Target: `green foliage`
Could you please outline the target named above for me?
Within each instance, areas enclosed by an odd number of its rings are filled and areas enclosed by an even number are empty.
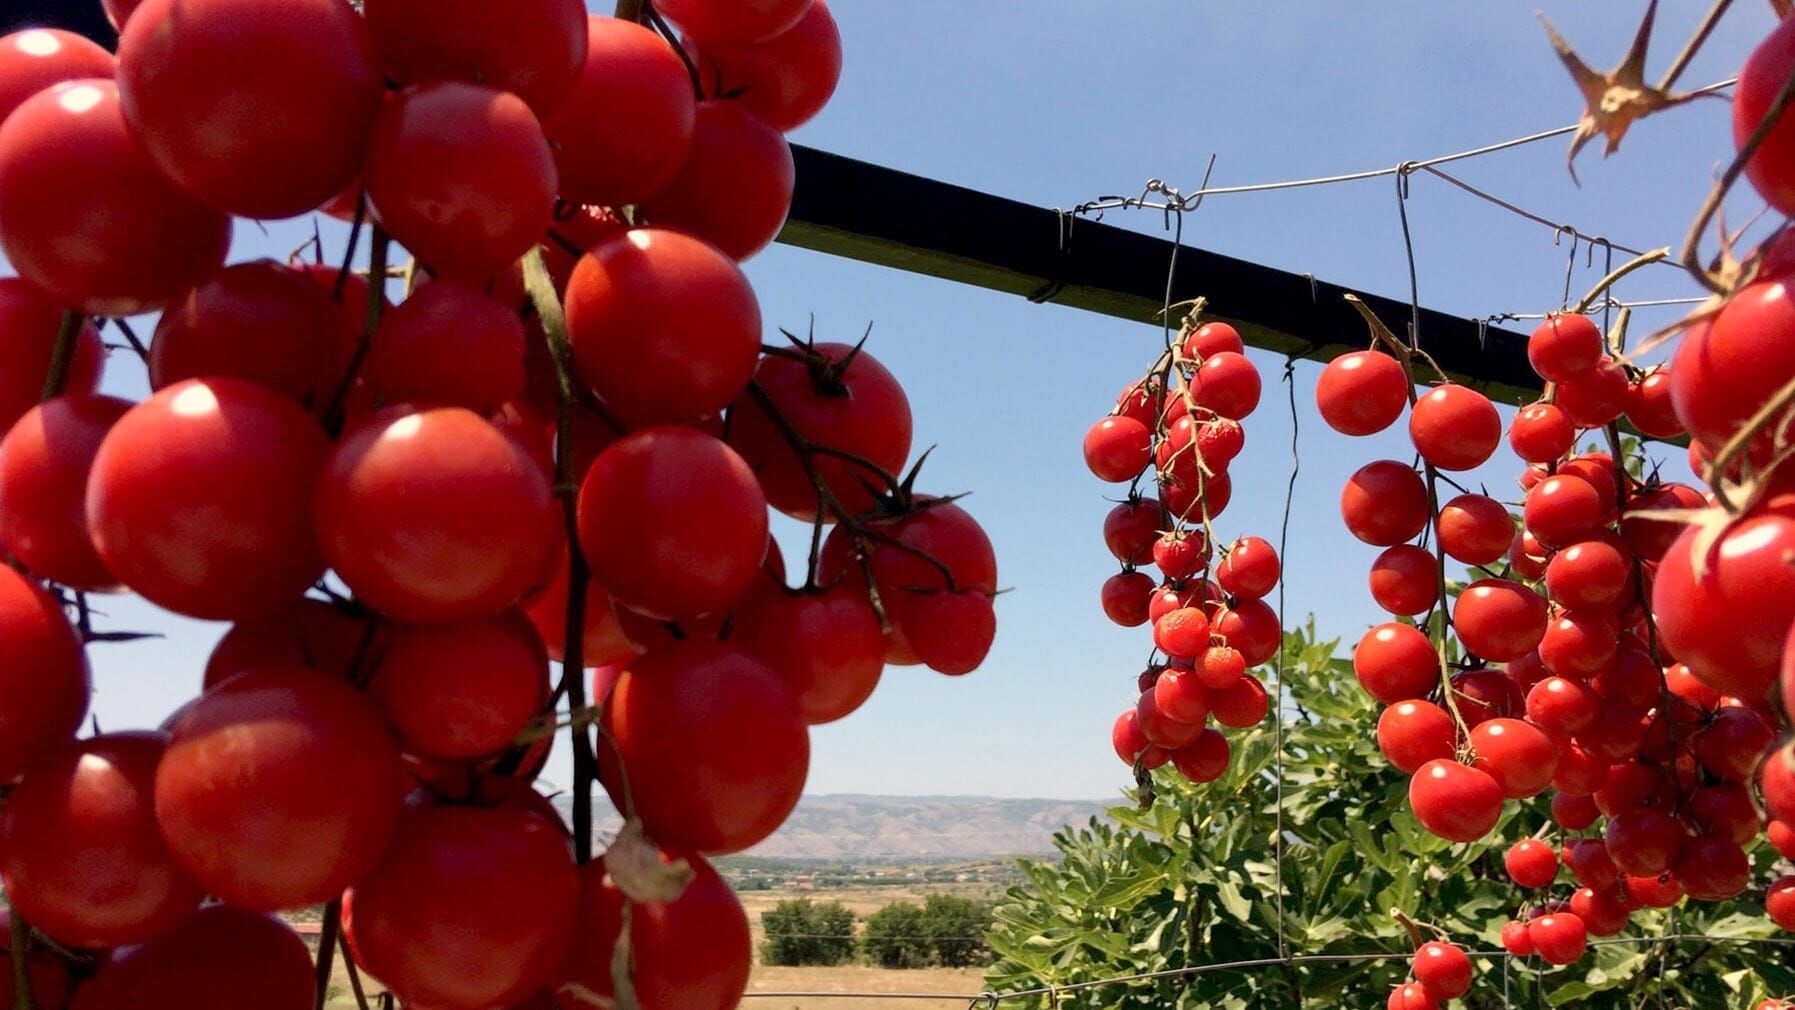
[[[892,902],[866,918],[862,945],[867,957],[872,963],[885,968],[899,969],[923,967],[929,963],[932,948],[925,910],[920,906],[906,902]]]
[[[1336,642],[1316,643],[1312,627],[1286,635],[1282,940],[1294,955],[1390,953],[1388,960],[1315,961],[1203,973],[1089,989],[1076,997],[1079,1010],[1133,1010],[1382,1007],[1392,986],[1405,979],[1412,940],[1391,912],[1398,909],[1430,921],[1475,952],[1479,983],[1462,1005],[1472,1010],[1565,1005],[1601,1010],[1636,1007],[1749,1008],[1766,993],[1795,993],[1795,971],[1786,948],[1718,942],[1601,945],[1579,964],[1557,970],[1501,956],[1498,932],[1526,899],[1500,868],[1505,843],[1454,845],[1423,832],[1406,805],[1406,777],[1390,767],[1374,745],[1377,706],[1360,689]],[[1220,781],[1195,787],[1173,773],[1157,774],[1158,803],[1144,812],[1131,805],[1056,836],[1060,864],[1023,861],[1027,883],[1013,887],[998,908],[989,943],[998,959],[987,980],[999,992],[1243,960],[1281,957],[1277,861],[1278,817],[1275,731],[1270,725],[1231,736],[1235,760]],[[1649,937],[1683,933],[1720,937],[1770,936],[1760,905],[1743,901],[1637,914],[1626,936]],[[1518,839],[1547,822],[1545,801],[1510,805],[1493,839]],[[1769,867],[1773,853],[1759,852],[1760,870]]]
[[[987,902],[957,896],[936,894],[928,898],[923,909],[924,928],[937,963],[945,967],[965,967],[987,963],[988,949],[983,938],[993,924],[993,906]]]
[[[815,965],[832,966],[852,961],[855,953],[855,915],[838,901],[815,904],[808,897],[782,901],[771,910],[761,913],[765,939],[762,946],[762,961],[770,965],[793,966]]]

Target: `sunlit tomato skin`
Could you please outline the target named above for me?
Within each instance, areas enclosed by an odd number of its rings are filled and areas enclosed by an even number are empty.
[[[1672,398],[1673,384],[1670,369],[1660,367],[1630,384],[1625,417],[1643,434],[1657,438],[1671,438],[1685,433],[1683,426],[1675,413]]]
[[[1524,503],[1523,516],[1527,529],[1546,547],[1561,547],[1590,538],[1601,526],[1612,500],[1603,498],[1598,489],[1580,477],[1569,474],[1559,474],[1546,478],[1529,491]]]
[[[0,435],[41,400],[56,339],[64,312],[49,296],[18,277],[0,278]],[[70,363],[64,393],[87,394],[96,391],[106,352],[96,327],[86,321],[77,334],[74,355]]]
[[[754,593],[736,615],[731,641],[763,661],[788,683],[809,724],[816,725],[840,720],[861,706],[877,687],[884,666],[885,644],[877,614],[861,588],[846,582],[826,591]]]
[[[1516,843],[1506,853],[1504,859],[1506,870],[1518,886],[1534,889],[1548,887],[1556,879],[1559,862],[1558,857],[1549,844],[1537,839],[1528,838]]]
[[[368,968],[410,1003],[454,1007],[507,1006],[554,982],[571,942],[578,913],[579,874],[560,828],[522,809],[436,806],[408,814],[378,866],[354,884],[353,915],[356,946]]]
[[[304,667],[273,667],[242,674],[208,691],[179,717],[155,780],[155,810],[162,833],[181,868],[211,894],[239,908],[261,911],[295,908],[329,899],[372,869],[392,835],[400,813],[401,777],[397,749],[373,707],[349,686]]]
[[[475,84],[435,81],[412,86],[386,102],[376,120],[364,180],[373,209],[393,237],[437,273],[477,284],[525,254],[551,224],[557,180],[552,154],[537,117],[518,96]]]
[[[157,309],[222,265],[231,234],[230,219],[182,195],[159,174],[126,125],[116,84],[107,80],[83,80],[58,85],[25,101],[0,127],[0,246],[21,276],[67,306],[98,316],[125,316]]]
[[[120,39],[118,75],[126,119],[159,169],[191,197],[220,211],[252,218],[286,218],[312,210],[344,189],[359,168],[384,89],[367,24],[343,0],[143,0]]]
[[[744,392],[759,359],[761,320],[759,305],[745,276],[730,258],[699,238],[664,228],[646,228],[616,236],[592,249],[576,266],[566,296],[567,321],[577,375],[620,422],[630,429],[669,423],[689,423],[720,412]]]
[[[819,358],[807,362],[773,354],[761,359],[753,379],[800,434],[815,442],[864,457],[891,475],[900,472],[912,446],[912,414],[907,396],[893,375],[870,354],[845,344],[825,343],[814,346]],[[728,440],[755,471],[772,506],[802,521],[815,519],[818,496],[797,452],[755,397],[743,396],[732,406]],[[881,480],[864,466],[829,456],[810,458],[833,495],[850,514],[863,514],[874,504],[866,485],[877,488]]]
[[[1387,549],[1374,561],[1370,571],[1369,582],[1372,599],[1382,608],[1396,615],[1413,616],[1429,609],[1438,598],[1436,560],[1430,552],[1414,545],[1400,544]]]
[[[622,912],[628,904],[630,915],[629,945],[636,999],[642,1010],[733,1010],[746,988],[752,956],[749,922],[737,896],[706,860],[695,856],[684,856],[695,876],[674,901],[631,903],[609,875],[602,859],[580,868],[580,916],[571,949],[561,972],[562,980],[584,988],[591,995],[605,1000],[613,996],[612,956],[622,932]],[[562,1010],[581,1010],[591,1004],[566,986],[557,991],[554,1006]]]
[[[369,691],[395,728],[407,751],[425,756],[452,759],[476,758],[500,752],[522,731],[548,698],[548,655],[532,624],[515,609],[489,619],[439,627],[411,629],[395,634],[385,646]]]
[[[1124,416],[1112,416],[1101,419],[1088,430],[1083,443],[1084,459],[1092,474],[1100,480],[1112,483],[1126,483],[1140,474],[1151,459],[1152,434],[1144,424]]]
[[[687,70],[673,49],[651,29],[606,15],[591,15],[587,21],[587,55],[577,83],[557,112],[543,121],[545,132],[554,147],[561,198],[566,201],[617,207],[640,203],[656,194],[675,177],[689,154],[695,129],[697,104]]]
[[[1261,380],[1257,369],[1243,353],[1222,351],[1207,356],[1194,372],[1191,382],[1191,395],[1197,406],[1211,411],[1224,418],[1239,420],[1251,414],[1258,404],[1261,393]]]
[[[230,1010],[253,1007],[263,1010],[305,1010],[313,1005],[316,993],[312,960],[307,944],[289,926],[277,919],[219,904],[200,909],[172,930],[143,944],[120,949],[104,962],[96,976],[81,988],[69,1010],[140,1010],[152,1007],[181,1007],[185,1010]]]
[[[1359,682],[1378,701],[1390,704],[1422,698],[1440,685],[1440,667],[1438,655],[1424,633],[1410,625],[1390,622],[1373,627],[1361,639],[1353,652],[1353,667]]]
[[[1539,728],[1524,720],[1497,717],[1479,724],[1471,732],[1471,745],[1477,756],[1475,767],[1492,775],[1506,798],[1523,799],[1538,795],[1550,785],[1557,765],[1557,752],[1552,740]]]
[[[303,665],[344,681],[371,671],[375,658],[381,654],[390,633],[328,602],[303,597],[270,616],[235,624],[217,643],[207,661],[201,687],[208,690],[238,674],[269,666]]]
[[[1588,947],[1588,931],[1581,918],[1573,913],[1566,912],[1547,915],[1533,921],[1527,926],[1529,939],[1540,957],[1552,964],[1561,965],[1573,963],[1582,957]]]
[[[662,11],[703,43],[714,45],[743,45],[766,41],[790,29],[799,22],[811,5],[811,0],[673,0],[661,4]]]
[[[312,498],[318,538],[335,571],[363,602],[389,616],[414,623],[449,623],[492,615],[518,600],[542,578],[557,546],[559,533],[555,505],[546,477],[522,448],[484,419],[463,408],[429,408],[413,412],[401,406],[380,413],[347,434],[333,449]]]
[[[1759,280],[1736,293],[1708,325],[1692,327],[1680,338],[1671,368],[1671,396],[1676,415],[1693,438],[1716,454],[1775,393],[1787,375],[1795,373],[1795,276]],[[1753,458],[1766,463],[1771,445],[1767,435],[1753,443]],[[1789,35],[1787,25],[1778,28],[1777,35]]]
[[[1433,759],[1451,759],[1456,749],[1457,735],[1456,725],[1447,711],[1428,701],[1412,700],[1399,702],[1386,708],[1379,718],[1376,734],[1379,748],[1393,766],[1411,775]]]
[[[1732,126],[1735,146],[1741,148],[1764,120],[1795,65],[1795,25],[1784,19],[1769,33],[1746,60],[1733,95]],[[1795,213],[1795,124],[1780,119],[1770,130],[1745,167],[1746,176],[1766,201],[1785,214]]]
[[[328,445],[316,421],[291,400],[240,379],[191,379],[164,389],[126,413],[111,427],[94,460],[86,494],[86,518],[100,557],[118,580],[165,609],[206,620],[238,620],[271,614],[299,596],[321,576],[325,564],[310,530],[309,497]]]
[[[586,15],[580,0],[532,0],[496,5],[476,0],[375,0],[363,5],[363,13],[382,63],[392,79],[404,86],[431,80],[452,80],[479,84],[518,95],[539,115],[547,116],[560,107],[574,87],[587,56]]]
[[[1591,371],[1556,386],[1555,402],[1573,424],[1583,428],[1592,428],[1607,424],[1620,416],[1629,401],[1629,385],[1625,370],[1610,358],[1603,357]]]
[[[1483,495],[1462,494],[1444,503],[1435,523],[1441,546],[1450,557],[1469,565],[1488,565],[1502,558],[1513,542],[1514,522],[1505,505]]]
[[[9,567],[0,567],[0,782],[8,782],[46,758],[72,737],[87,713],[91,686],[88,664],[79,637],[56,601],[36,584]]]
[[[383,314],[360,375],[371,393],[382,403],[420,402],[465,407],[484,414],[525,391],[526,332],[516,313],[477,289],[443,278],[419,288],[396,308]]]
[[[1417,399],[1410,416],[1410,437],[1422,457],[1440,469],[1458,471],[1473,469],[1492,456],[1502,437],[1501,419],[1495,408],[1486,396],[1464,386],[1445,384],[1428,391]]]
[[[1223,590],[1233,597],[1256,600],[1263,598],[1276,586],[1281,574],[1281,564],[1276,549],[1262,537],[1250,536],[1235,541],[1230,547],[1227,556],[1216,566],[1216,577]]]
[[[116,62],[112,54],[96,43],[73,32],[47,28],[29,28],[0,37],[0,121],[37,93],[57,84],[74,80],[111,78],[115,74]]]
[[[578,528],[581,544],[594,574],[619,603],[665,621],[723,611],[746,591],[759,571],[766,551],[768,522],[765,497],[743,459],[719,440],[688,427],[665,425],[637,431],[604,451],[589,470],[579,495]]]
[[[1150,603],[1153,592],[1156,587],[1153,579],[1141,571],[1114,574],[1104,581],[1100,590],[1100,604],[1106,616],[1115,623],[1124,627],[1137,627],[1147,623],[1150,616]]]
[[[602,720],[617,746],[599,749],[600,778],[613,798],[621,798],[626,775],[637,814],[651,837],[663,845],[711,853],[739,852],[770,835],[794,808],[807,776],[810,748],[804,717],[787,684],[761,661],[726,643],[687,641],[634,660],[615,688]]]
[[[699,72],[707,95],[731,96],[782,132],[789,132],[807,123],[827,104],[839,80],[842,67],[842,44],[839,29],[824,0],[813,0],[807,11],[794,26],[763,42],[741,46],[704,46],[690,37],[683,43]]]
[[[1391,356],[1374,351],[1359,351],[1346,354],[1328,363],[1318,379],[1316,390],[1317,405],[1325,422],[1339,433],[1355,436],[1370,435],[1388,428],[1402,415],[1411,388],[1406,370]]]
[[[1374,546],[1387,547],[1410,540],[1424,529],[1430,519],[1426,486],[1421,477],[1411,466],[1392,460],[1380,460],[1363,466],[1350,477],[1342,493],[1341,511],[1348,529],[1360,540]]]
[[[601,667],[622,662],[637,655],[620,625],[609,594],[597,580],[589,578],[585,598],[585,615],[582,624],[582,664],[586,667]],[[538,631],[551,659],[561,663],[566,648],[569,576],[567,564],[554,565],[554,577],[542,590],[527,597],[523,605],[527,615]]]
[[[1695,556],[1700,527],[1690,526],[1666,552],[1653,584],[1652,607],[1664,644],[1703,682],[1725,695],[1761,701],[1769,691],[1783,662],[1783,648],[1791,621],[1795,619],[1795,568],[1788,563],[1795,550],[1795,501],[1780,498],[1724,532],[1704,559]]]
[[[1703,495],[1694,488],[1683,484],[1667,484],[1632,498],[1621,521],[1622,536],[1629,549],[1646,561],[1660,561],[1687,524],[1667,520],[1649,519],[1632,515],[1637,510],[1667,510],[1700,508],[1707,505]]]
[[[1461,997],[1470,990],[1473,979],[1473,965],[1464,950],[1450,943],[1435,941],[1422,944],[1416,952],[1413,968],[1414,975],[1430,996],[1443,1001]]]
[[[1486,773],[1448,760],[1435,760],[1424,765],[1411,780],[1409,795],[1414,814],[1427,831],[1450,841],[1469,842],[1480,840],[1494,828],[1501,815],[1503,802],[1502,791],[1496,780]]]
[[[100,592],[117,587],[117,582],[93,548],[86,520],[84,502],[88,475],[101,442],[114,423],[133,405],[112,397],[71,395],[58,397],[30,410],[0,441],[0,544],[32,572],[70,588]]]
[[[795,168],[789,145],[778,131],[733,100],[712,100],[698,103],[691,146],[684,164],[668,183],[642,204],[643,215],[653,224],[683,230],[704,239],[738,261],[748,259],[771,243],[783,226],[790,209],[795,183]]]
[[[1547,607],[1545,599],[1525,585],[1504,579],[1481,579],[1468,585],[1453,606],[1453,623],[1465,648],[1483,658],[1497,662],[1508,662],[1522,657],[1537,647],[1545,632],[1547,620]]]
[[[1595,322],[1586,316],[1568,313],[1556,313],[1547,317],[1529,337],[1527,348],[1528,359],[1535,372],[1548,382],[1559,383],[1578,378],[1596,367],[1605,350],[1602,332]]]
[[[0,817],[0,874],[4,874],[8,902],[34,926],[64,945],[83,948],[103,948],[144,941],[175,927],[195,910],[205,894],[177,868],[157,828],[152,798],[155,775],[166,741],[158,734],[137,732],[102,735],[72,745],[32,772],[10,795]]]
[[[1536,403],[1520,408],[1511,424],[1508,435],[1510,446],[1521,459],[1531,463],[1548,463],[1558,459],[1571,451],[1575,444],[1576,429],[1560,407],[1550,403]]]

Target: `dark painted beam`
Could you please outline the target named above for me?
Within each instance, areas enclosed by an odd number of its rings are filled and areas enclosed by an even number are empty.
[[[1157,326],[1173,242],[1086,219],[1072,222],[1062,250],[1062,220],[1054,211],[809,148],[794,146],[798,183],[791,217],[779,240],[783,243],[1022,296],[1027,296]],[[1362,318],[1344,299],[1347,288],[1185,245],[1179,252],[1172,301],[1207,297],[1211,314],[1235,324],[1249,345],[1323,361],[1366,345],[1369,336]],[[1424,308],[1421,313],[1422,347],[1453,377],[1510,403],[1530,402],[1543,388],[1525,358],[1525,335]],[[1404,333],[1411,313],[1408,302],[1361,293],[1366,303],[1398,334]]]
[[[1062,246],[1062,220],[1055,211],[796,145],[797,189],[790,219],[779,240],[786,244],[1145,323],[1158,324],[1172,242],[1089,220],[1071,222]],[[1364,322],[1343,299],[1347,288],[1188,246],[1180,249],[1172,301],[1206,296],[1210,313],[1235,325],[1251,346],[1323,361],[1368,343]],[[1542,385],[1526,363],[1524,335],[1423,308],[1420,319],[1422,347],[1455,379],[1482,389],[1494,398],[1520,404],[1536,397]],[[109,46],[117,41],[95,0],[9,0],[1,25],[48,24],[79,31]],[[1409,304],[1365,293],[1364,300],[1395,332],[1404,333]]]

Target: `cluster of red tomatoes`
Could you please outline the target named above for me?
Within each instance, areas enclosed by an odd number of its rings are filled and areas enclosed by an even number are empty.
[[[910,405],[894,377],[859,346],[802,342],[763,348],[759,303],[737,263],[774,239],[791,205],[794,166],[783,135],[823,107],[841,70],[840,38],[824,0],[662,0],[655,26],[588,14],[578,0],[106,0],[122,36],[118,57],[68,33],[34,29],[0,39],[0,246],[19,273],[0,287],[0,868],[32,997],[41,1009],[312,1007],[314,971],[305,944],[271,913],[341,900],[341,926],[356,961],[416,1010],[594,1006],[625,978],[648,1010],[734,1007],[746,983],[751,947],[742,906],[702,857],[753,846],[788,816],[808,775],[809,725],[843,718],[871,694],[887,661],[964,674],[982,662],[995,632],[996,560],[982,528],[952,501],[912,493]],[[204,666],[203,691],[157,730],[77,737],[89,705],[90,593],[130,591],[173,613],[232,624]],[[620,853],[582,866],[558,813],[532,789],[560,717],[601,736],[596,774],[662,854],[657,888],[634,889]],[[320,210],[355,222],[342,267],[225,262],[234,218],[278,219]],[[139,404],[96,394],[104,354],[95,320],[161,311],[144,360],[153,394]],[[816,548],[794,591],[769,533],[770,511],[814,522]],[[413,254],[403,301],[389,305],[389,240]],[[593,709],[556,710],[584,692],[579,667],[599,667]],[[367,277],[349,269],[359,241],[373,252]],[[551,658],[574,670],[552,687]]]
[[[1100,480],[1130,484],[1129,496],[1109,513],[1102,528],[1106,544],[1123,569],[1101,587],[1101,604],[1109,619],[1127,628],[1151,624],[1156,658],[1138,678],[1139,702],[1114,722],[1111,742],[1122,761],[1144,773],[1170,763],[1191,782],[1212,782],[1226,771],[1232,754],[1226,736],[1208,725],[1211,717],[1223,727],[1248,728],[1265,720],[1270,704],[1265,686],[1248,670],[1275,657],[1283,636],[1276,611],[1262,600],[1280,580],[1280,559],[1269,541],[1249,535],[1217,551],[1210,523],[1226,509],[1232,493],[1228,467],[1245,445],[1241,422],[1259,403],[1262,382],[1235,328],[1223,323],[1187,324],[1147,377],[1125,389],[1112,413],[1091,427],[1084,440],[1085,463]],[[1147,473],[1152,473],[1158,497],[1142,494],[1138,485]],[[1157,566],[1158,580],[1138,569]]]
[[[1550,316],[1528,340],[1528,359],[1549,385],[1546,398],[1519,411],[1507,434],[1510,447],[1525,462],[1520,529],[1504,503],[1469,492],[1439,503],[1440,472],[1469,470],[1491,459],[1502,440],[1501,420],[1487,398],[1462,386],[1440,384],[1414,399],[1408,428],[1427,475],[1399,461],[1377,461],[1355,472],[1342,497],[1342,517],[1358,539],[1385,549],[1371,567],[1370,594],[1398,619],[1370,629],[1355,648],[1354,669],[1366,692],[1387,705],[1376,728],[1379,745],[1393,765],[1411,774],[1410,803],[1424,829],[1463,843],[1486,838],[1502,818],[1505,801],[1552,793],[1551,816],[1564,833],[1601,827],[1601,836],[1572,838],[1558,850],[1534,837],[1516,844],[1506,857],[1510,874],[1523,888],[1551,888],[1563,862],[1579,886],[1567,901],[1541,903],[1502,934],[1508,951],[1562,965],[1581,958],[1590,936],[1615,936],[1636,909],[1734,897],[1751,885],[1746,847],[1763,829],[1750,788],[1780,720],[1769,698],[1789,618],[1766,651],[1739,632],[1749,591],[1730,604],[1713,601],[1716,582],[1696,574],[1698,527],[1674,511],[1706,504],[1696,488],[1637,478],[1608,452],[1576,450],[1578,431],[1611,432],[1622,417],[1645,434],[1673,437],[1692,424],[1675,393],[1688,373],[1682,363],[1636,375],[1615,361],[1599,327],[1583,315]],[[1348,435],[1372,434],[1398,421],[1411,396],[1408,370],[1394,357],[1367,350],[1332,361],[1318,385],[1318,404],[1327,423]],[[1447,606],[1446,558],[1475,573],[1450,602],[1449,627],[1463,655],[1452,662],[1426,620]],[[1786,566],[1786,550],[1766,542],[1757,574],[1735,568],[1739,554],[1720,545],[1713,564],[1763,591],[1770,566]],[[1760,610],[1795,606],[1785,589],[1748,605]],[[1389,1005],[1417,1010],[1433,1006],[1400,989]],[[1770,832],[1786,852],[1795,851],[1795,834],[1779,822]],[[1409,542],[1430,529],[1436,552]]]

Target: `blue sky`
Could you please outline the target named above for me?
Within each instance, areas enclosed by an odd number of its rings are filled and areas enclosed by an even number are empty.
[[[1388,1],[1372,5],[1051,0],[1017,3],[841,2],[837,6],[847,65],[835,102],[794,141],[1046,206],[1069,206],[1102,194],[1136,192],[1149,176],[1194,189],[1212,153],[1217,186],[1380,168],[1573,122],[1580,102],[1528,5]],[[1114,569],[1098,533],[1112,490],[1087,475],[1078,448],[1084,431],[1153,357],[1160,335],[1149,327],[776,246],[748,264],[768,325],[800,330],[814,312],[819,335],[846,340],[875,322],[871,350],[905,382],[915,411],[917,447],[940,444],[927,469],[929,490],[974,492],[965,504],[991,531],[1000,562],[999,640],[985,668],[961,680],[895,667],[862,712],[815,732],[810,791],[1081,797],[1112,796],[1129,778],[1108,747],[1109,722],[1131,700],[1147,634],[1108,625],[1096,604],[1097,587]],[[1677,244],[1731,147],[1725,101],[1707,99],[1640,125],[1612,160],[1586,151],[1578,189],[1565,173],[1563,140],[1458,164],[1455,174],[1549,217],[1636,247]],[[1376,293],[1406,297],[1407,277],[1390,178],[1323,188],[1211,199],[1186,225],[1187,242]],[[1554,310],[1562,298],[1567,251],[1546,228],[1506,215],[1435,180],[1416,179],[1410,204],[1423,305],[1465,315]],[[1314,364],[1296,369],[1302,464],[1286,566],[1290,622],[1313,612],[1325,634],[1350,642],[1380,616],[1362,587],[1374,553],[1340,528],[1334,506],[1344,478],[1363,461],[1410,454],[1402,430],[1353,441],[1326,430],[1313,410]],[[95,647],[96,712],[107,729],[153,724],[197,688],[206,652],[224,627],[170,619],[131,599],[104,600],[105,626],[167,632],[162,641]],[[1221,536],[1277,535],[1290,463],[1290,425],[1276,356],[1256,355],[1268,382],[1264,403],[1247,421],[1248,449],[1233,467],[1234,503],[1218,523]],[[1548,13],[1595,65],[1616,62],[1634,30],[1637,5],[1561,3]],[[1682,81],[1692,87],[1729,77],[1772,19],[1762,2],[1739,5]],[[240,227],[234,257],[283,256],[311,231],[304,222]],[[1662,69],[1708,4],[1702,0],[1664,2],[1653,72]],[[1690,294],[1691,284],[1675,270],[1664,266],[1639,272],[1618,290],[1630,300]],[[109,370],[108,390],[141,396],[132,360],[120,357]],[[1157,230],[1157,215],[1110,215],[1109,222]],[[1506,466],[1471,475],[1495,488],[1512,486]],[[1573,298],[1598,277],[1578,260]],[[1684,474],[1680,449],[1659,454]],[[548,774],[565,783],[564,754]],[[1757,209],[1738,200],[1735,221]]]

